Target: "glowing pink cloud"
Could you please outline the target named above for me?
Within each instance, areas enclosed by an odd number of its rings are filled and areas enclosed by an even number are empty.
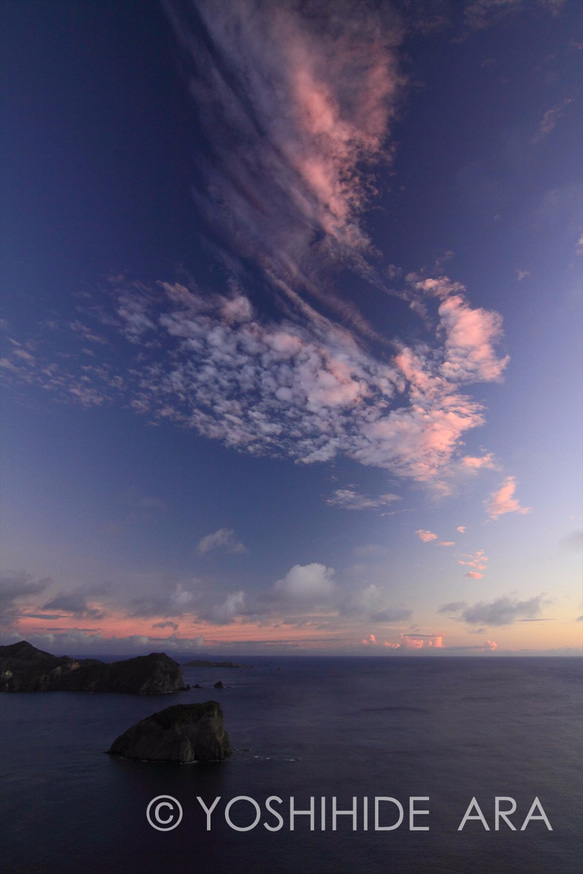
[[[500,339],[502,328],[502,318],[498,313],[485,310],[481,308],[472,309],[460,295],[453,295],[442,302],[439,308],[442,327],[446,335],[445,345],[447,356],[442,368],[444,374],[449,380],[460,381],[476,380],[495,381],[500,379],[509,359],[509,355],[499,359],[493,347],[495,342]]]
[[[418,529],[415,533],[419,538],[423,542],[430,542],[438,539],[438,535],[428,530]]]
[[[516,479],[512,476],[508,476],[505,480],[502,486],[497,491],[492,493],[484,503],[487,512],[491,519],[496,520],[502,515],[510,513],[518,513],[523,515],[529,513],[532,507],[522,507],[519,502],[514,496],[516,489]]]
[[[496,465],[492,453],[488,453],[483,456],[464,456],[461,460],[461,464],[463,468],[473,471],[484,469],[495,469]]]
[[[469,567],[474,570],[465,575],[475,578],[481,578],[481,572],[486,570],[488,561],[488,559],[485,555],[483,550],[478,550],[474,555],[464,555],[464,557],[457,562],[461,565]],[[478,576],[475,576],[475,572],[478,572]]]
[[[443,648],[443,639],[442,635],[428,634],[402,634],[401,636],[404,647],[410,649],[433,648]]]

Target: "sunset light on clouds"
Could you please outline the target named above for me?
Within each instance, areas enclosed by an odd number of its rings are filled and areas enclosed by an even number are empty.
[[[8,6],[3,153],[3,261],[2,642],[26,639],[53,652],[301,652],[402,654],[578,653],[581,646],[581,234],[581,76],[580,3],[562,2],[369,3],[150,0],[120,4],[13,4]]]

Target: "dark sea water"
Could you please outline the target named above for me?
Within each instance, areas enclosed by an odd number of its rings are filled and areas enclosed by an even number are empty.
[[[67,874],[203,872],[207,874],[321,874],[449,872],[456,874],[574,874],[583,871],[582,660],[555,658],[396,658],[381,659],[315,658],[253,659],[242,669],[185,669],[185,681],[204,688],[155,698],[67,693],[1,695],[0,700],[0,869],[7,874]],[[135,762],[103,755],[115,737],[132,723],[173,703],[210,700],[220,700],[235,753],[224,763],[181,765]],[[182,822],[171,831],[157,832],[146,820],[148,802],[160,795],[173,796],[183,808]],[[403,823],[395,829],[375,830],[374,797],[393,797],[403,806]],[[394,801],[379,802],[379,826],[398,822],[399,807]],[[495,796],[505,811],[516,802],[512,831],[503,818],[495,830]],[[490,829],[474,818],[458,828],[474,796]],[[290,796],[297,810],[307,810],[314,796],[314,831],[308,815],[297,815],[290,830]],[[332,831],[332,796],[339,810],[351,809],[356,796],[357,817],[339,815]],[[281,830],[269,831],[281,821],[264,806],[270,795],[283,801],[270,804],[284,818]],[[198,797],[209,807],[218,795],[220,800],[211,816],[211,831]],[[430,830],[410,830],[409,798],[419,797],[412,825]],[[536,797],[540,801],[525,829],[520,830]],[[368,798],[368,830],[364,830],[364,798]],[[242,795],[253,800],[234,800],[226,820],[226,804]],[[222,691],[212,688],[219,678],[227,685]],[[323,830],[321,814],[322,797],[327,808]],[[160,808],[164,820],[171,809]]]

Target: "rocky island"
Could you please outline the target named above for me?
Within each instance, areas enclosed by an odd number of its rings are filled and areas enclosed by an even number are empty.
[[[214,701],[208,701],[203,703],[171,706],[136,723],[116,739],[107,753],[132,759],[186,763],[196,761],[219,761],[230,755],[230,744],[228,735],[224,728],[223,714],[220,705]]]
[[[152,653],[148,655],[110,663],[106,663],[96,659],[72,659],[67,656],[57,657],[38,649],[25,641],[8,646],[0,646],[0,692],[35,692],[50,691],[115,692],[135,694],[160,694],[185,690],[181,667],[164,653]]]

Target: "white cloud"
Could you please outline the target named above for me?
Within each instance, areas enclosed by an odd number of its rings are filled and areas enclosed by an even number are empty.
[[[383,587],[375,584],[371,584],[363,589],[353,591],[341,600],[339,610],[342,615],[361,618],[371,622],[382,623],[394,623],[409,619],[412,611],[406,608],[394,606],[394,596]]]
[[[199,617],[210,621],[217,624],[228,624],[234,620],[236,616],[243,611],[245,604],[245,593],[241,590],[230,594],[226,597],[222,603],[215,605],[209,610],[205,612],[199,612]]]
[[[312,563],[307,565],[294,565],[284,578],[277,581],[273,587],[273,592],[277,599],[294,603],[314,604],[326,603],[335,592],[337,586],[332,578],[336,571],[319,563]]]

